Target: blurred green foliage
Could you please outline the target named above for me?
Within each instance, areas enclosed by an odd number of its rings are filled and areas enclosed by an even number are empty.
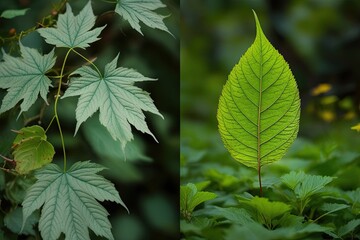
[[[162,0],[167,7],[158,11],[168,16],[164,21],[175,38],[166,33],[143,26],[144,37],[132,29],[127,22],[114,13],[115,4],[100,0],[92,0],[92,6],[97,17],[96,26],[108,25],[101,35],[102,39],[92,44],[90,48],[82,53],[91,60],[97,55],[96,63],[100,69],[120,52],[119,65],[135,69],[144,75],[159,80],[151,83],[142,83],[141,87],[149,92],[159,110],[164,115],[165,120],[146,114],[149,126],[159,141],[158,145],[151,137],[143,135],[134,129],[135,140],[129,144],[123,154],[119,143],[114,141],[99,122],[96,116],[91,117],[81,128],[79,132],[74,138],[76,98],[60,100],[58,109],[63,128],[64,136],[70,165],[76,161],[92,160],[105,166],[109,169],[102,172],[116,187],[130,211],[130,216],[118,205],[106,201],[105,206],[109,212],[115,239],[133,240],[150,239],[178,239],[178,209],[176,204],[178,196],[179,116],[179,12],[180,3],[176,0]],[[46,54],[51,49],[33,28],[52,24],[57,15],[64,10],[62,4],[66,1],[54,0],[47,1],[35,0],[7,0],[0,2],[0,13],[8,9],[17,9],[30,8],[25,15],[10,19],[0,18],[0,47],[14,55],[18,55],[17,40],[23,30],[27,32],[21,35],[21,42],[26,46],[38,49]],[[53,99],[55,88],[49,94],[50,107],[39,101],[16,121],[19,108],[14,109],[0,116],[0,154],[11,158],[11,145],[16,135],[10,129],[19,129],[26,125],[39,124],[46,128],[53,114]],[[0,239],[16,239],[17,230],[8,227],[2,220],[7,216],[8,222],[20,217],[17,213],[25,191],[34,180],[30,177],[22,178],[0,171],[1,206],[0,221]],[[48,139],[54,146],[56,153],[54,161],[61,165],[61,144],[57,128],[54,124],[47,133]],[[75,55],[70,55],[66,72],[70,72],[85,63]],[[75,14],[86,4],[87,0],[69,0]],[[56,52],[59,60],[55,65],[60,69],[65,52],[58,48]],[[34,236],[26,239],[39,239],[39,234],[36,229]],[[0,90],[0,98],[2,99],[6,91]],[[93,235],[90,239],[101,239]]]
[[[182,185],[207,181],[212,183],[204,190],[218,194],[217,198],[206,202],[194,209],[190,223],[181,217],[181,230],[183,239],[239,239],[239,235],[246,239],[297,239],[302,239],[307,236],[311,239],[322,239],[323,234],[315,232],[327,232],[329,228],[318,225],[303,226],[294,232],[282,230],[272,232],[264,231],[258,224],[245,227],[226,221],[229,211],[219,213],[217,208],[238,207],[239,203],[234,195],[245,194],[258,195],[258,182],[256,172],[236,162],[224,148],[217,129],[216,112],[221,91],[231,70],[255,39],[255,26],[251,9],[255,10],[262,24],[263,30],[272,44],[284,57],[291,67],[300,91],[302,109],[299,136],[285,157],[277,163],[263,167],[263,181],[265,196],[274,201],[285,201],[279,198],[280,192],[285,194],[289,191],[281,184],[280,177],[288,172],[301,170],[309,174],[335,177],[331,183],[327,192],[330,196],[311,204],[305,213],[309,218],[314,219],[324,213],[315,209],[326,199],[347,199],[347,194],[360,188],[360,134],[350,128],[359,122],[360,72],[358,67],[360,47],[360,1],[307,1],[251,0],[239,1],[234,0],[218,1],[209,0],[201,1],[182,0],[181,5],[181,87],[180,180]],[[328,215],[320,223],[335,221],[336,228],[344,225],[355,216],[360,217],[358,212],[349,213],[347,209]],[[358,228],[354,221],[348,234]],[[251,236],[251,232],[259,233]],[[290,217],[296,222],[296,217]]]

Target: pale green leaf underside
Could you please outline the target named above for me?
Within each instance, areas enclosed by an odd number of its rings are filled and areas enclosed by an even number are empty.
[[[153,102],[148,93],[133,85],[136,82],[154,80],[144,76],[132,69],[117,67],[118,55],[113,61],[106,65],[103,77],[99,76],[98,72],[88,66],[83,66],[71,74],[78,74],[82,77],[72,77],[70,86],[64,94],[63,98],[80,95],[76,110],[76,116],[77,122],[75,134],[77,132],[81,124],[91,116],[98,110],[100,110],[99,118],[102,125],[106,127],[114,139],[120,140],[124,149],[126,143],[134,138],[131,130],[131,124],[139,131],[149,134],[155,138],[149,129],[146,123],[143,111],[149,111],[162,117]]]
[[[35,175],[38,180],[28,191],[22,204],[23,210],[24,221],[37,209],[43,206],[39,222],[39,228],[43,239],[52,240],[58,239],[61,233],[65,233],[65,240],[89,240],[89,227],[96,235],[105,237],[108,239],[114,239],[111,232],[111,225],[107,217],[110,214],[97,201],[109,200],[120,204],[126,208],[118,193],[111,182],[96,173],[104,169],[102,166],[87,161],[75,163],[68,171],[64,172],[55,164],[50,164],[37,171]]]
[[[97,28],[90,30],[95,24],[96,17],[93,12],[91,5],[91,0],[87,4],[80,12],[77,16],[74,16],[71,7],[67,2],[66,7],[66,12],[59,15],[56,28],[41,28],[37,30],[47,43],[54,45],[57,47],[78,48],[84,49],[90,45],[88,44],[95,42],[101,38],[97,38],[105,26]]]
[[[23,100],[20,106],[21,110],[20,113],[27,111],[37,100],[39,93],[46,103],[47,101],[47,95],[49,88],[51,86],[51,80],[44,74],[54,66],[56,58],[54,56],[54,49],[49,54],[41,55],[37,50],[23,46],[20,41],[20,49],[21,57],[13,57],[3,52],[3,62],[0,62],[0,88],[7,89],[7,93],[2,101],[2,104],[0,110],[0,114],[14,107],[19,102]]]
[[[229,151],[233,158],[245,165],[256,169],[264,165],[281,159],[287,150],[296,138],[299,126],[300,104],[298,89],[294,78],[288,65],[283,58],[269,42],[262,31],[259,21],[255,15],[257,33],[256,38],[253,44],[241,58],[238,64],[234,67],[229,76],[228,80],[223,89],[219,102],[218,112],[217,116],[219,124],[219,130],[225,146]]]
[[[35,170],[51,162],[55,153],[54,148],[51,143],[48,142],[43,128],[37,125],[33,125],[35,126],[25,127],[18,131],[18,134],[13,143],[13,154],[16,165],[15,170],[20,174],[26,174],[33,170]]]
[[[140,23],[141,22],[148,26],[152,28],[156,28],[167,32],[172,35],[164,23],[163,20],[165,17],[154,12],[155,9],[167,7],[159,0],[118,0],[116,5],[115,12],[121,16],[128,21],[132,28],[142,34],[141,30]]]

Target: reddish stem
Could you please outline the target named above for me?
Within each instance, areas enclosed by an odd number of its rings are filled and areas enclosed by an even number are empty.
[[[260,190],[260,195],[259,193],[260,197],[262,197],[263,193],[262,189],[261,174],[261,166],[258,166],[258,175]]]

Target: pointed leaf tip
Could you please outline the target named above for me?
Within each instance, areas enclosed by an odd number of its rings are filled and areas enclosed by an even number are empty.
[[[84,49],[90,46],[88,45],[100,39],[99,36],[101,32],[105,27],[105,26],[100,27],[92,29],[95,24],[96,17],[93,12],[90,0],[88,2],[76,17],[73,13],[72,9],[69,3],[66,3],[66,10],[64,14],[60,14],[57,21],[57,26],[54,28],[41,28],[37,30],[47,43],[54,45],[57,47],[76,48],[80,48]]]
[[[265,36],[261,27],[261,25],[258,17],[255,11],[253,10],[252,9],[254,16],[256,28],[256,38],[260,37],[261,36],[265,38],[267,37]]]
[[[78,162],[71,166],[68,171],[64,172],[56,164],[50,164],[38,171],[36,175],[37,181],[27,192],[24,200],[22,204],[23,210],[24,221],[37,209],[42,208],[41,215],[39,221],[39,229],[41,233],[42,239],[58,239],[63,231],[67,239],[90,239],[88,227],[97,235],[110,239],[114,239],[111,230],[111,224],[108,218],[109,213],[106,210],[99,202],[106,200],[119,203],[128,211],[113,184],[104,178],[96,173],[104,169],[101,165],[95,164],[87,161],[85,162]]]
[[[117,67],[117,62],[119,55],[117,55],[110,63],[106,64],[103,77],[99,77],[98,72],[88,66],[84,66],[76,70],[76,74],[78,74],[82,77],[72,77],[70,85],[66,91],[62,98],[80,95],[76,110],[76,117],[77,121],[75,134],[77,132],[81,124],[87,120],[92,115],[99,110],[100,114],[99,117],[101,125],[105,126],[111,135],[116,140],[120,140],[124,149],[126,142],[131,141],[133,137],[131,126],[144,133],[151,135],[157,141],[149,129],[145,120],[145,116],[144,112],[147,111],[162,117],[150,96],[150,94],[135,85],[136,82],[147,81],[152,80],[146,77],[132,69]]]

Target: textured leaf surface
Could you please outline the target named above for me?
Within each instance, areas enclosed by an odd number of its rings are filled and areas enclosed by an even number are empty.
[[[297,172],[293,171],[281,177],[281,181],[295,192],[296,196],[301,199],[304,200],[319,192],[328,184],[333,180],[333,177],[326,176],[310,175],[306,174],[302,172]]]
[[[47,94],[52,81],[44,74],[54,66],[55,62],[54,51],[52,50],[49,54],[41,55],[37,50],[26,47],[19,43],[20,45],[21,58],[13,57],[3,52],[3,62],[0,62],[0,88],[7,89],[7,93],[2,101],[2,104],[0,110],[0,114],[14,107],[19,102],[23,100],[20,106],[21,110],[20,114],[25,111],[26,111],[34,104],[37,99],[39,94],[47,103]]]
[[[104,76],[99,76],[98,72],[87,66],[81,67],[71,74],[78,74],[82,77],[73,77],[71,81],[70,86],[65,93],[63,98],[80,95],[76,110],[76,116],[77,122],[75,134],[77,132],[81,124],[100,108],[100,113],[99,117],[101,124],[105,126],[114,139],[119,139],[124,149],[126,143],[134,138],[130,129],[132,124],[139,131],[149,134],[155,138],[149,129],[145,121],[145,116],[142,111],[149,111],[162,117],[153,102],[148,93],[133,85],[137,82],[153,80],[144,76],[132,69],[117,67],[118,55],[114,60],[105,66]]]
[[[255,212],[253,214],[253,218],[255,219],[257,218],[259,222],[260,222],[268,226],[273,226],[273,220],[278,217],[283,215],[291,210],[291,206],[281,202],[271,202],[266,198],[261,198],[256,196],[256,197],[249,199],[244,200],[240,200],[241,203],[251,207]]]
[[[96,200],[100,201],[109,200],[120,204],[126,208],[113,184],[101,176],[95,174],[104,169],[101,165],[88,162],[76,162],[68,171],[64,172],[55,164],[50,164],[37,171],[35,175],[38,180],[27,192],[23,205],[23,209],[24,221],[37,209],[43,206],[39,222],[39,228],[43,239],[52,240],[58,239],[61,233],[65,233],[66,240],[83,239],[89,240],[89,227],[96,235],[105,237],[112,240],[111,225],[107,217],[110,214]]]
[[[269,42],[263,33],[255,13],[256,24],[256,37],[254,42],[231,72],[220,97],[217,117],[218,119],[220,133],[225,146],[229,151],[233,158],[247,166],[257,169],[264,165],[278,160],[282,157],[293,142],[297,135],[299,125],[300,103],[298,89],[294,78],[288,65],[282,57]]]
[[[216,207],[217,210],[219,215],[227,219],[232,223],[243,225],[246,225],[250,223],[253,223],[254,221],[251,217],[251,216],[245,209],[233,207],[227,208]]]
[[[44,129],[40,126],[34,125],[34,126],[22,128],[22,129],[18,131],[18,134],[13,143],[13,154],[16,165],[15,170],[20,174],[26,174],[33,170],[37,169],[51,162],[55,153],[54,148],[47,140]]]
[[[97,28],[91,30],[95,24],[96,18],[94,14],[91,5],[90,0],[87,4],[80,12],[76,17],[73,13],[71,7],[68,3],[66,6],[66,12],[59,15],[56,28],[42,28],[37,30],[43,38],[44,37],[46,42],[50,44],[55,45],[58,47],[76,48],[80,48],[84,49],[90,45],[88,44],[95,42],[101,38],[97,38],[105,26]]]
[[[188,183],[188,184],[184,186],[180,186],[180,209],[181,211],[184,215],[191,214],[195,208],[195,207],[204,202],[212,199],[216,198],[216,194],[211,192],[201,191],[197,189],[196,185],[192,183]]]
[[[152,28],[156,28],[167,32],[172,35],[164,24],[163,20],[165,17],[154,12],[155,9],[167,7],[159,0],[117,0],[117,4],[115,10],[118,14],[128,21],[132,28],[142,34],[140,25],[139,23],[141,22],[148,26]]]
[[[341,237],[346,235],[353,231],[359,226],[360,226],[360,219],[354,219],[352,220],[346,224],[340,227],[338,231],[338,235]]]

